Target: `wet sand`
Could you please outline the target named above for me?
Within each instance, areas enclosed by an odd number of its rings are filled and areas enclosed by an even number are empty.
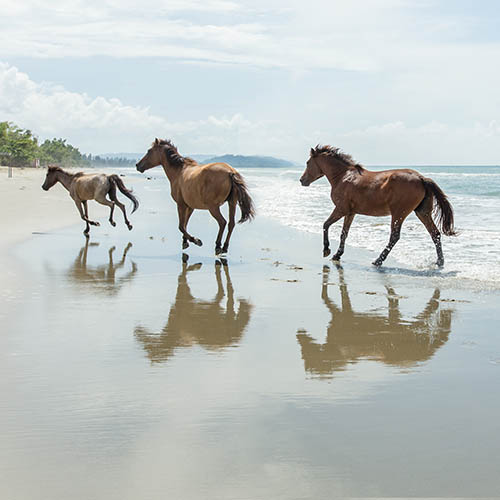
[[[348,247],[341,267],[322,259],[319,237],[288,229],[262,217],[253,223],[236,227],[227,261],[213,258],[216,225],[206,213],[194,212],[189,229],[206,244],[181,252],[175,209],[161,171],[152,180],[125,178],[139,196],[141,207],[131,218],[135,230],[128,232],[117,214],[117,228],[107,225],[107,209],[91,203],[88,210],[102,222],[87,242],[74,205],[60,185],[45,194],[40,188],[43,172],[29,171],[22,179],[0,179],[3,238],[0,253],[8,279],[1,281],[0,401],[0,498],[19,499],[129,499],[172,498],[193,499],[379,497],[499,497],[500,487],[497,470],[500,457],[499,419],[500,343],[497,332],[498,293],[451,288],[444,272],[412,272],[389,265],[379,271],[369,265],[374,256]]]

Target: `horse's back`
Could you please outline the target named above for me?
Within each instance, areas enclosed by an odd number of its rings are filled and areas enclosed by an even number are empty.
[[[421,201],[425,195],[425,190],[422,180],[422,176],[416,171],[409,169],[395,169],[379,171],[372,171],[365,169],[360,174],[352,175],[346,178],[346,185],[334,193],[335,198],[341,197],[338,201],[333,200],[337,205],[340,203],[350,207],[353,211],[364,215],[383,216],[402,211],[412,211]]]
[[[207,209],[215,205],[220,205],[224,203],[231,192],[232,184],[230,174],[237,173],[235,169],[226,163],[209,163],[211,164],[200,165],[192,167],[186,170],[183,176],[184,181],[181,189],[183,198],[187,204],[193,208],[202,209]]]
[[[101,190],[107,192],[108,186],[108,178],[107,174],[97,173],[98,174],[90,173],[90,174],[84,173],[74,179],[74,188],[81,201],[94,199],[95,195]]]

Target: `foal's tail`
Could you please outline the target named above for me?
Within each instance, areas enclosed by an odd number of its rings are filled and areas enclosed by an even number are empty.
[[[241,217],[238,223],[242,223],[250,220],[255,217],[255,210],[254,206],[253,201],[249,193],[245,182],[243,178],[238,172],[230,174],[232,186],[230,196],[234,192],[236,193],[237,199],[241,212]]]
[[[132,213],[136,211],[139,206],[139,202],[137,198],[132,194],[132,191],[126,188],[121,178],[115,174],[109,175],[109,179],[120,191],[122,193],[131,200],[133,204],[133,208]]]
[[[454,216],[453,209],[446,195],[436,183],[431,178],[422,178],[425,187],[427,192],[432,194],[435,200],[434,207],[434,212],[437,218],[436,222],[438,226],[440,226],[443,233],[448,236],[456,236],[456,232],[454,226]]]

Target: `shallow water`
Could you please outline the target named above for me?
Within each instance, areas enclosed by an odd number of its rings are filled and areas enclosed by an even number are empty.
[[[370,252],[351,249],[341,268],[317,258],[320,245],[316,236],[288,228],[262,217],[251,225],[237,226],[227,262],[214,259],[211,248],[216,229],[207,214],[195,213],[190,228],[206,245],[189,249],[187,258],[181,255],[173,205],[160,180],[135,186],[143,205],[133,217],[134,229],[97,227],[87,243],[79,226],[35,236],[15,249],[15,259],[27,269],[23,290],[13,290],[2,305],[3,333],[0,337],[0,426],[0,498],[19,499],[281,498],[382,497],[495,497],[500,495],[497,469],[500,456],[500,401],[497,395],[500,378],[500,344],[497,315],[498,293],[450,286],[454,272],[389,265],[380,271],[370,267]]]

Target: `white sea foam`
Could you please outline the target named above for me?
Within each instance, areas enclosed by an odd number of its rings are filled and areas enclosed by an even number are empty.
[[[433,178],[447,194],[454,208],[456,225],[459,232],[458,237],[443,237],[443,246],[446,263],[446,276],[453,276],[454,283],[478,288],[500,289],[500,170],[474,166],[479,171],[460,171],[464,167],[448,167],[450,171],[422,170],[425,175]],[[323,222],[334,209],[330,198],[330,187],[324,178],[305,189],[298,182],[303,169],[247,169],[244,173],[256,198],[259,214],[273,218],[285,225],[304,231],[321,234]],[[394,248],[388,262],[394,261],[408,269],[417,270],[433,269],[436,261],[435,249],[427,232],[413,213],[405,222],[400,240]],[[389,241],[390,218],[356,216],[346,244],[372,251],[375,258]],[[337,244],[341,227],[340,222],[331,228],[332,249]]]

